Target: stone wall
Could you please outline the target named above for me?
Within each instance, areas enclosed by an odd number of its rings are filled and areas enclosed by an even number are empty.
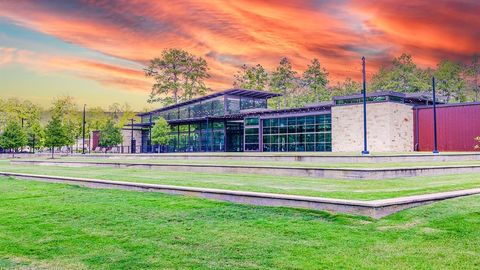
[[[372,152],[408,152],[413,151],[414,146],[413,123],[413,113],[411,105],[389,102],[371,103],[367,104],[367,128],[368,150]],[[332,151],[337,152],[361,152],[363,149],[363,104],[336,106],[332,107]]]
[[[130,152],[131,147],[131,129],[127,128],[121,130],[122,135],[123,139],[123,145],[124,151],[126,151]],[[143,131],[134,129],[133,134],[133,136],[136,141],[136,153],[140,153],[141,151],[142,136],[142,132]]]

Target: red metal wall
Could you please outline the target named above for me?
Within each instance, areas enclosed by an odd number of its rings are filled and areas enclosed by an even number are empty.
[[[91,141],[92,139],[92,145],[91,150],[94,151],[95,151],[98,146],[100,138],[100,131],[92,131],[92,136]]]
[[[475,151],[474,147],[475,143],[474,138],[480,135],[480,103],[466,103],[460,104],[437,105],[437,133],[438,147],[439,151]],[[434,142],[433,119],[433,106],[414,108],[414,138],[416,150],[421,151],[432,151]]]

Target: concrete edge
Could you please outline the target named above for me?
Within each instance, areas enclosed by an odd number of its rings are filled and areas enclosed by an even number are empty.
[[[14,177],[21,179],[63,183],[68,183],[97,188],[112,188],[132,190],[151,191],[172,194],[188,195],[193,196],[223,201],[254,205],[295,207],[298,208],[306,208],[318,210],[366,216],[378,219],[405,209],[427,204],[442,200],[478,194],[480,194],[480,188],[436,193],[370,201],[351,200],[328,198],[281,194],[255,192],[239,191],[205,188],[139,183],[85,178],[30,174],[7,172],[0,172],[0,175]]]
[[[191,164],[169,163],[140,163],[118,162],[105,162],[83,161],[40,160],[12,160],[9,162],[13,164],[18,163],[29,163],[33,162],[42,163],[76,164],[107,165],[123,165],[127,166],[129,165],[136,166],[163,166],[180,167],[185,166],[194,167],[227,168],[250,168],[269,169],[292,170],[313,170],[336,171],[359,172],[380,172],[395,171],[412,170],[445,169],[472,168],[480,168],[480,165],[457,165],[435,166],[404,167],[380,168],[341,168],[343,167],[335,168],[313,167],[292,166],[292,167],[283,166],[261,165],[227,165],[203,164],[197,163]]]

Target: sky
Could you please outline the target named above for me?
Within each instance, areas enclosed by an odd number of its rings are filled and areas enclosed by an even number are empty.
[[[206,84],[214,92],[232,87],[233,76],[242,64],[253,65],[258,63],[271,70],[277,65],[281,57],[288,57],[300,74],[314,57],[328,70],[332,83],[348,78],[360,79],[361,74],[361,56],[367,57],[367,73],[370,77],[382,65],[388,64],[392,58],[405,52],[411,54],[420,67],[434,67],[440,59],[446,58],[456,61],[467,62],[473,54],[480,52],[480,0],[451,1],[395,0],[368,1],[364,0],[311,1],[303,0],[250,0],[208,1],[178,0],[174,1],[128,0],[109,1],[105,0],[31,0],[0,0],[0,93],[2,97],[14,97],[31,100],[46,107],[55,96],[72,95],[79,104],[106,107],[114,102],[127,102],[138,110],[145,107],[153,79],[145,77],[143,69],[153,57],[159,56],[166,48],[181,48],[207,60],[211,77]]]

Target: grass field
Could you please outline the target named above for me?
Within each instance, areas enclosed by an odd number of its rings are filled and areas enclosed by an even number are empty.
[[[78,168],[49,166],[34,166],[10,165],[8,161],[0,161],[0,171],[17,172],[63,176],[93,178],[122,181],[201,187],[248,191],[279,193],[336,198],[368,200],[389,198],[438,192],[480,187],[480,174],[449,175],[445,176],[421,177],[381,180],[342,180],[276,176],[247,174],[218,174],[183,172],[172,172],[156,170],[125,168],[89,167]]]
[[[447,162],[394,162],[372,163],[330,163],[308,162],[296,162],[274,161],[248,160],[211,159],[197,160],[179,160],[155,158],[153,159],[130,159],[112,158],[86,157],[82,158],[76,157],[65,157],[56,159],[58,161],[77,161],[100,162],[136,163],[174,164],[199,164],[222,165],[233,165],[256,166],[272,166],[295,167],[322,168],[403,168],[429,166],[447,166],[470,165],[480,165],[480,160],[469,161]],[[47,158],[38,158],[34,160],[52,160]]]
[[[480,195],[446,201],[401,212],[380,220],[295,209],[247,206],[180,196],[117,190],[90,189],[69,185],[44,183],[0,177],[0,269],[478,269],[480,265]]]

